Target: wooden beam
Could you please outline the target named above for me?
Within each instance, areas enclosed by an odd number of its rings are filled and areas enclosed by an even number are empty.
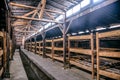
[[[42,19],[44,11],[44,9],[46,4],[46,0],[42,0],[41,3],[40,7],[41,9],[40,10],[39,19]]]
[[[11,6],[15,6],[25,8],[35,9],[38,10],[36,9],[40,9],[42,8],[38,8],[31,6],[29,6],[21,4],[11,2],[9,3]],[[45,9],[44,9],[45,11],[54,13],[63,14],[65,13],[63,12],[53,10]]]
[[[60,24],[64,22],[60,22],[51,20],[43,19],[33,18],[21,16],[12,16],[10,17],[16,18],[29,20],[34,20],[39,21],[46,22],[59,23]]]
[[[38,10],[34,10],[32,11],[31,11],[23,15],[25,17],[26,17],[36,12]]]

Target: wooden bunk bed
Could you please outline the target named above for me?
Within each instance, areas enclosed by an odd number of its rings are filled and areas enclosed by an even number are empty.
[[[35,52],[35,42],[32,42],[32,47],[31,45],[32,49],[32,52]]]
[[[46,40],[46,46],[45,47],[46,51],[45,49],[46,53],[46,57],[47,56],[51,58],[53,58],[52,54],[53,56],[53,46],[55,46],[51,44],[53,44],[53,40]]]
[[[36,49],[37,47],[36,51],[37,49],[36,53],[42,55],[43,54],[42,49],[42,41],[38,41],[37,43],[36,41]]]
[[[116,80],[120,80],[120,48],[106,48],[105,46],[105,49],[102,45],[102,48],[100,44],[102,41],[100,40],[105,39],[105,40],[108,39],[106,40],[116,39],[120,38],[120,30],[113,30],[111,31],[110,31],[99,33],[97,31],[96,36],[96,43],[97,57],[97,80],[100,80],[101,76],[100,78],[100,75],[115,79]]]
[[[54,45],[53,48],[54,52],[52,52],[53,61],[54,59],[62,62],[63,62],[63,38],[57,38],[59,39],[54,39],[53,44]]]
[[[5,49],[7,49],[6,44],[6,33],[5,32],[1,32],[0,30],[0,76],[1,78],[6,68],[6,62],[7,58],[6,60],[6,54],[7,50]]]
[[[70,65],[74,65],[81,68],[85,70],[91,71],[92,73],[92,78],[94,78],[94,71],[95,73],[94,66],[94,46],[93,39],[94,41],[93,34],[92,32],[91,34],[74,36],[68,36],[68,56]],[[83,45],[86,47],[80,46],[78,45],[82,45],[80,44],[85,43]],[[86,44],[87,41],[87,46]],[[89,45],[89,49],[88,47]]]

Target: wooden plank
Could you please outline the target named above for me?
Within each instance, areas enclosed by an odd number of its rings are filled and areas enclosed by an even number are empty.
[[[54,39],[54,42],[63,41],[63,38],[57,38],[59,39]]]
[[[21,16],[11,16],[11,17],[20,19],[33,20],[37,21],[48,22],[59,23],[60,24],[64,22],[60,22],[52,20],[44,19],[34,18]]]
[[[99,39],[98,38],[99,36],[97,31],[96,36],[96,46],[97,58],[97,80],[100,80],[99,69],[100,71],[100,64],[99,51]]]
[[[0,31],[0,36],[3,37],[3,32]]]
[[[55,59],[63,62],[63,57],[58,57],[54,56],[53,58]]]
[[[59,51],[63,51],[63,48],[55,47],[54,46],[54,50]]]
[[[83,54],[90,55],[92,55],[91,49],[87,49],[77,48],[70,48],[69,51],[72,52]]]
[[[91,35],[82,35],[78,36],[71,36],[70,35],[69,40],[81,40],[84,39],[82,40],[87,39],[91,39]]]
[[[2,76],[3,72],[3,66],[0,71],[0,76]]]
[[[52,51],[52,47],[44,47],[47,49],[51,49]]]
[[[52,58],[52,54],[46,54],[46,56],[50,57],[51,58]]]
[[[52,42],[52,40],[46,40],[46,42]]]
[[[118,50],[117,51],[119,50],[120,52],[120,49],[118,48],[104,48],[100,47],[100,50],[105,50],[112,51],[116,50],[114,51]]]
[[[0,58],[3,54],[3,50],[0,50]]]
[[[99,51],[99,56],[108,57],[120,58],[120,52],[108,51]]]
[[[79,67],[89,71],[92,71],[92,67],[91,67],[78,63],[74,61],[69,60],[71,61],[70,62],[71,64]]]
[[[46,4],[46,0],[42,0],[41,3],[40,9],[41,7],[40,11],[39,18],[42,19],[44,11],[45,6]]]
[[[99,74],[104,76],[118,80],[120,80],[120,74],[117,74],[103,70],[99,70]]]
[[[114,30],[112,31],[100,33],[98,34],[99,38],[111,37],[115,36],[119,36],[120,38],[120,30]]]

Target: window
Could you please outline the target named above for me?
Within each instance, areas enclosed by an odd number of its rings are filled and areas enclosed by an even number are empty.
[[[102,1],[104,0],[93,0],[94,3],[97,3]]]
[[[66,15],[67,17],[71,16],[73,12],[72,11],[74,10],[71,9],[67,11]]]
[[[73,8],[73,13],[75,13],[79,11],[80,9],[80,4],[79,4],[74,7]]]
[[[86,6],[90,3],[90,0],[83,0],[81,3],[81,8],[85,7]]]
[[[58,21],[61,20],[63,17],[63,15],[61,15],[55,19]]]

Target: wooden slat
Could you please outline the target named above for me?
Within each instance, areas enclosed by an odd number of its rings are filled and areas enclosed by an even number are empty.
[[[3,50],[0,50],[0,58],[3,54]]]
[[[0,76],[2,76],[3,72],[3,66],[0,71]]]
[[[71,64],[79,67],[89,71],[92,71],[92,67],[91,67],[78,63],[74,61],[70,61]]]
[[[120,58],[120,52],[108,51],[99,51],[99,56],[110,57]]]
[[[118,80],[120,80],[120,74],[117,74],[103,70],[99,70],[99,74],[104,76]]]
[[[63,51],[63,48],[55,47],[54,46],[54,50]]]
[[[51,58],[52,58],[52,54],[46,54],[46,56],[50,57]]]
[[[63,38],[58,38],[60,39],[54,39],[54,42],[63,41]]]
[[[44,47],[47,49],[52,49],[52,47]]]
[[[63,62],[63,57],[58,57],[54,56],[53,58],[55,59]]]
[[[82,54],[91,55],[92,55],[91,50],[92,49],[88,49],[76,48],[70,48],[70,50],[69,48],[70,52],[74,52]]]
[[[0,36],[3,37],[3,32],[0,31]]]
[[[120,49],[118,48],[101,48],[99,49],[106,50],[111,50],[109,51],[119,50],[120,52]]]
[[[91,35],[82,35],[78,36],[71,36],[70,35],[69,40],[78,40],[87,39],[91,39]]]
[[[120,38],[120,30],[116,30],[112,31],[100,33],[98,35],[99,38],[111,37],[115,36],[119,36]]]
[[[52,42],[52,40],[46,40],[46,42]]]

